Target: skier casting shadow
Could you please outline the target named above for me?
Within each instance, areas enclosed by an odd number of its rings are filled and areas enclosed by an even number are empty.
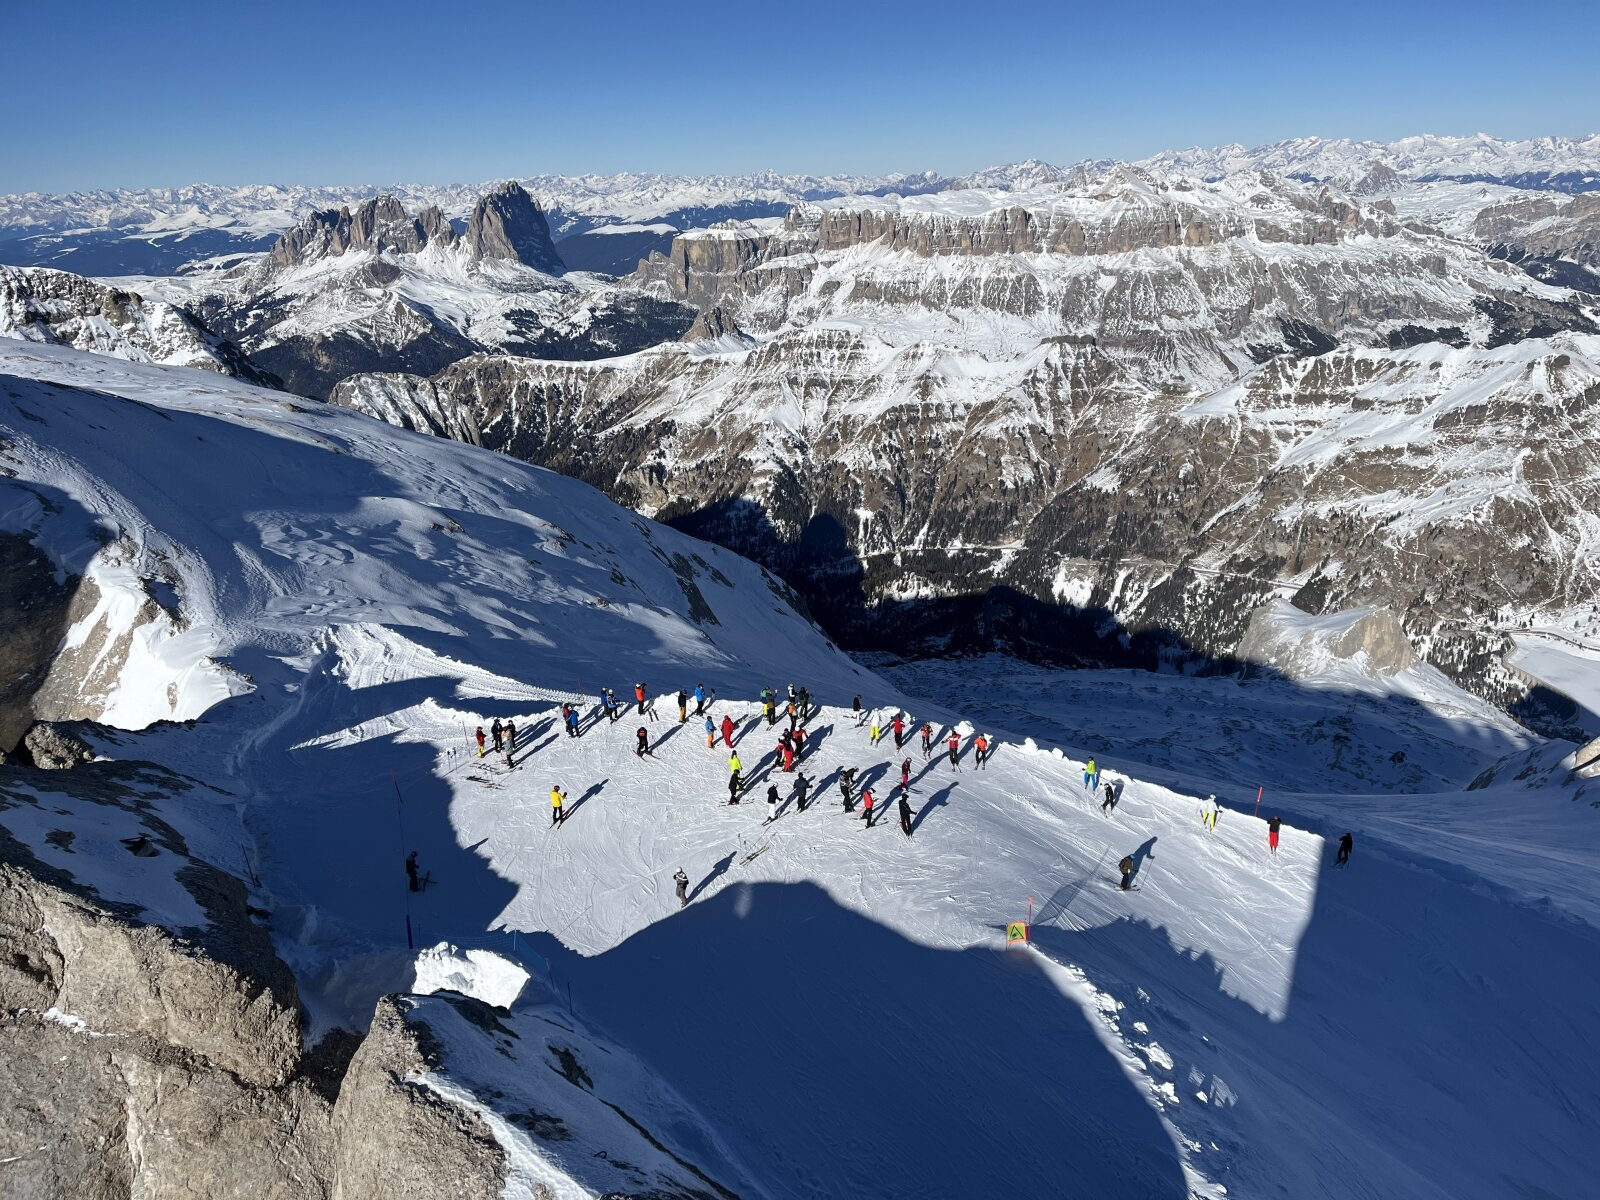
[[[830,724],[812,729],[807,726],[807,736],[805,740],[805,752],[807,756],[814,755],[827,736],[833,732],[834,726]]]
[[[1153,847],[1157,840],[1157,836],[1153,836],[1134,851],[1131,857],[1133,861],[1133,869],[1130,876],[1131,881],[1137,882],[1142,872],[1146,860],[1153,860]]]
[[[567,807],[563,819],[568,819],[591,798],[598,795],[610,780],[604,779],[590,786],[577,800]]]
[[[890,763],[879,763],[861,772],[856,781],[856,790],[858,795],[863,790],[874,788],[880,779],[886,775],[890,768]]]
[[[691,903],[709,886],[728,871],[736,855],[737,851],[729,853],[715,864],[709,874],[693,887],[687,896],[687,903]]]
[[[932,808],[945,806],[956,784],[952,783],[930,797],[919,809],[911,823],[911,830],[913,834],[918,830]]]

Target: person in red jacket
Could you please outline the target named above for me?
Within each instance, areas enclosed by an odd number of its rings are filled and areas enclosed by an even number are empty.
[[[862,818],[866,823],[866,828],[871,828],[873,821],[874,798],[870,789],[864,789],[861,795],[863,806]]]
[[[721,723],[721,732],[725,745],[731,749],[733,747],[732,736],[735,727],[731,715],[725,714]]]
[[[981,769],[984,765],[987,758],[989,743],[987,736],[981,733],[974,738],[975,757],[975,767]]]
[[[642,681],[636,684],[635,691],[636,698],[638,705],[638,715],[645,716],[646,708],[646,704],[645,685]]]
[[[794,751],[791,744],[786,743],[781,746],[783,765],[784,772],[792,772],[794,760]]]
[[[958,764],[960,738],[958,733],[952,730],[947,739],[947,743],[949,754],[949,761],[953,768],[959,769]]]
[[[478,756],[482,758],[485,754],[486,736],[483,729],[480,725],[476,730],[475,736],[477,747]]]
[[[801,726],[794,730],[791,741],[795,752],[797,758],[803,753],[805,741],[807,734],[805,727]]]
[[[903,746],[905,726],[905,722],[903,714],[897,712],[890,724],[894,733],[896,748],[898,751]]]

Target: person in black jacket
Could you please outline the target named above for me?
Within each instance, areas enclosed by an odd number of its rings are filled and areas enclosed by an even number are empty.
[[[898,811],[900,823],[903,832],[908,838],[912,836],[912,815],[906,792],[903,788],[898,800]]]
[[[1353,838],[1351,833],[1347,831],[1339,839],[1336,865],[1343,867],[1348,863],[1353,846]]]

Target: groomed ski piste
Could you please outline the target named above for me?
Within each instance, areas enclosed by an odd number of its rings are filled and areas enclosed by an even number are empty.
[[[448,1069],[415,1081],[483,1116],[508,1152],[507,1197],[594,1196],[627,1188],[754,1197],[1575,1197],[1591,1194],[1600,1051],[1590,1018],[1600,939],[1593,921],[1594,787],[1566,778],[1563,747],[1484,718],[1464,724],[1460,787],[1489,768],[1485,787],[1395,797],[1403,822],[1375,795],[1343,806],[1323,769],[1286,782],[1279,853],[1235,792],[1211,833],[1183,768],[1181,711],[1162,763],[1119,759],[1041,711],[1027,729],[1006,729],[949,685],[923,698],[846,658],[751,564],[620,509],[586,486],[505,458],[207,375],[0,342],[0,531],[27,531],[58,565],[94,582],[99,602],[67,632],[83,701],[123,727],[177,721],[102,739],[106,757],[152,760],[204,784],[149,801],[198,854],[247,880],[301,986],[311,1040],[335,1025],[363,1029],[381,995],[451,985],[500,1003],[529,975],[500,1033],[439,1013]],[[129,859],[110,837],[50,840],[53,827],[90,828],[67,773],[60,792],[10,793],[0,824],[45,861],[177,928],[197,920],[156,859]],[[799,768],[815,786],[799,812],[756,694],[795,682],[818,701]],[[740,805],[727,804],[727,747],[677,719],[676,691],[714,690],[713,721],[732,715],[746,782]],[[870,743],[849,707],[858,692],[871,712],[934,725],[936,755]],[[473,730],[511,718],[519,730],[513,765],[475,752]],[[837,778],[846,766],[879,798],[874,827],[842,808]],[[913,837],[900,832],[894,804],[900,759],[912,758]],[[1109,816],[1082,781],[1089,753],[1120,794]],[[1496,835],[1514,830],[1519,871],[1495,877]],[[627,705],[614,725],[593,713],[600,686]],[[1189,694],[1201,736],[1220,697],[1199,690]],[[409,893],[402,864],[413,849],[430,886]],[[519,1114],[555,1108],[566,1121],[562,1137]],[[1006,925],[1030,917],[1032,944],[1007,948]],[[561,730],[560,703],[581,705],[582,737]],[[1304,712],[1287,702],[1278,736],[1291,743]],[[982,771],[971,761],[974,732],[997,743]],[[1332,865],[1342,830],[1357,834],[1350,866]],[[551,786],[566,789],[565,821],[551,827]],[[942,750],[949,729],[962,735],[959,770]],[[769,782],[784,795],[776,821],[765,825]],[[1132,891],[1116,886],[1122,857],[1136,860]],[[644,680],[655,718],[628,704]],[[673,894],[678,868],[691,880],[687,908]],[[653,753],[633,753],[642,724]]]

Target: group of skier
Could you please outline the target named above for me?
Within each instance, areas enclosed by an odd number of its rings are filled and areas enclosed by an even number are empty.
[[[497,719],[492,723],[488,737],[480,724],[476,729],[474,736],[478,757],[485,757],[489,751],[492,736],[492,752],[496,754],[504,754],[508,769],[515,766],[514,753],[518,736],[514,721],[508,720],[503,723]]]
[[[813,785],[803,771],[795,771],[807,748],[812,707],[808,688],[789,683],[785,697],[770,687],[760,689],[761,714],[770,729],[778,723],[780,711],[788,720],[788,727],[780,733],[773,751],[773,770],[796,775],[792,794],[799,812],[807,811]],[[692,692],[681,688],[676,694],[679,725],[689,722],[689,701],[694,701],[693,717],[701,719],[708,749],[716,748],[718,734],[728,752],[728,805],[739,805],[743,789],[744,766],[737,748],[738,721],[725,711],[719,725],[708,711],[717,695],[697,682]],[[872,828],[882,807],[869,785],[855,792],[856,767],[842,767],[837,776],[844,812],[855,813],[858,801],[865,828]],[[492,752],[505,755],[508,768],[513,767],[518,735],[514,721],[493,721],[487,735],[481,725],[473,735],[480,758]],[[1083,767],[1083,786],[1092,798],[1104,788],[1099,812],[1114,817],[1121,788],[1102,778],[1097,760],[1091,755]],[[901,760],[897,804],[900,829],[908,839],[915,833],[915,823],[910,804],[912,761],[909,756]],[[886,731],[877,710],[866,710],[858,693],[851,704],[857,727],[868,726],[868,743],[875,749]],[[615,723],[625,709],[610,688],[600,689],[593,717]],[[973,767],[981,770],[992,755],[994,743],[986,732],[971,736]],[[584,731],[579,706],[567,702],[561,705],[562,725],[568,737],[581,737]],[[886,723],[899,751],[910,738],[908,717],[897,709]],[[552,826],[560,827],[566,817],[566,793],[560,786],[551,786]],[[1220,808],[1213,794],[1200,804],[1200,819],[1206,830],[1215,831]],[[931,762],[934,754],[935,727],[925,720],[918,730],[924,762]],[[633,686],[638,715],[657,719],[644,681]],[[960,770],[961,734],[952,728],[944,739],[952,769]],[[1119,860],[1120,888],[1129,891],[1138,868],[1134,855]],[[777,781],[767,787],[767,824],[776,820],[783,796]],[[654,758],[649,728],[643,724],[636,731],[635,755]],[[1267,821],[1269,853],[1277,855],[1282,821],[1275,815]],[[1348,865],[1354,837],[1347,831],[1339,840],[1336,866]],[[688,879],[680,867],[674,877],[680,904],[688,904]],[[415,851],[406,860],[408,878],[412,891],[420,888]]]

